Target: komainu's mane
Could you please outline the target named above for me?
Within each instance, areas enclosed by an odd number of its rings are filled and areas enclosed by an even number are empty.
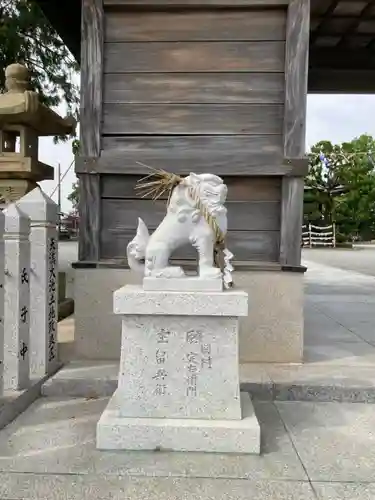
[[[140,193],[142,197],[150,197],[154,200],[160,198],[163,194],[168,193],[168,199],[169,199],[172,191],[179,183],[183,181],[183,178],[175,174],[166,171],[162,169],[155,169],[142,163],[136,162],[141,166],[145,167],[151,170],[151,173],[137,181],[136,190]]]

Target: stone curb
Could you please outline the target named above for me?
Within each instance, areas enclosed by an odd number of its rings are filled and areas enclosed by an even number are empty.
[[[327,402],[375,403],[375,387],[347,387],[331,385],[319,385],[275,383],[257,383],[245,382],[241,384],[241,390],[248,392],[254,399],[262,401],[292,401]],[[94,378],[66,378],[52,377],[42,385],[41,392],[43,396],[60,397],[80,397],[93,398],[110,397],[117,388],[117,378],[110,379]]]
[[[58,364],[54,372],[45,376],[38,380],[36,379],[31,379],[30,387],[21,391],[6,391],[4,396],[0,400],[0,429],[1,429],[13,421],[16,417],[22,413],[37,399],[42,395],[42,388],[47,379],[48,379],[61,369],[62,364]]]
[[[375,404],[375,386],[365,387],[330,385],[295,384],[279,383],[262,384],[245,382],[241,384],[241,389],[248,392],[256,399],[263,401],[289,401],[312,402],[323,403],[328,402],[349,403],[362,403]]]
[[[74,313],[74,300],[70,298],[68,298],[61,301],[58,305],[58,321],[61,321]]]

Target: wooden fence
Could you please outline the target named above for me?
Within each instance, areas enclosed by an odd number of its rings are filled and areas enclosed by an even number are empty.
[[[302,226],[302,246],[305,247],[310,248],[322,246],[327,247],[336,247],[336,230],[334,222],[332,225],[322,227],[310,223]]]
[[[17,391],[25,389],[29,386],[31,378],[42,377],[55,371],[58,363],[57,345],[58,297],[58,243],[57,232],[58,206],[37,187],[17,202],[7,206],[0,214],[0,396],[6,391]]]

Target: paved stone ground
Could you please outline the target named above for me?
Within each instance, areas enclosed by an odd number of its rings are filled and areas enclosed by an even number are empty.
[[[108,398],[83,398],[43,397],[0,433],[0,499],[15,500],[58,499],[159,500],[269,500],[374,500],[375,493],[375,405],[358,403],[282,401],[255,401],[255,409],[262,428],[262,453],[261,457],[212,454],[152,453],[135,452],[129,453],[100,452],[95,449],[95,426]],[[375,384],[375,279],[370,273],[360,274],[322,265],[313,257],[304,253],[309,270],[306,274],[306,354],[309,370],[319,370],[321,380],[326,380],[348,368],[362,380],[362,373]],[[291,380],[302,367],[284,367],[284,375]]]
[[[100,452],[95,449],[95,425],[108,399],[84,399],[42,398],[0,433],[0,499],[59,499],[80,500],[89,499],[208,500],[238,499],[265,500],[271,499],[306,500],[318,499],[323,500],[369,500],[375,498],[375,406],[362,404],[311,403],[291,402],[255,402],[256,412],[262,427],[262,456],[246,456],[192,453],[146,452]]]
[[[371,345],[375,345],[375,276],[360,273],[305,260],[304,264],[309,268],[305,275],[305,291],[306,340],[308,344],[315,344],[330,343],[335,341],[342,342],[365,342]],[[335,322],[336,330],[331,330],[326,328],[324,324],[327,318]],[[373,263],[375,267],[375,250],[372,251]],[[358,261],[354,261],[353,267],[358,265]]]
[[[357,245],[353,250],[343,249],[303,249],[303,256],[306,260],[351,271],[359,272],[363,274],[375,276],[375,245]]]

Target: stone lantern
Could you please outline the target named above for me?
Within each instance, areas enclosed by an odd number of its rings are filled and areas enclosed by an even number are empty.
[[[6,68],[5,73],[6,79],[5,83],[7,91],[0,95],[0,201],[7,203],[16,201],[37,186],[37,182],[54,179],[54,168],[38,161],[38,141],[40,136],[68,135],[75,132],[76,122],[72,117],[63,118],[40,102],[38,93],[30,90],[30,76],[26,67],[20,64],[12,64]]]

